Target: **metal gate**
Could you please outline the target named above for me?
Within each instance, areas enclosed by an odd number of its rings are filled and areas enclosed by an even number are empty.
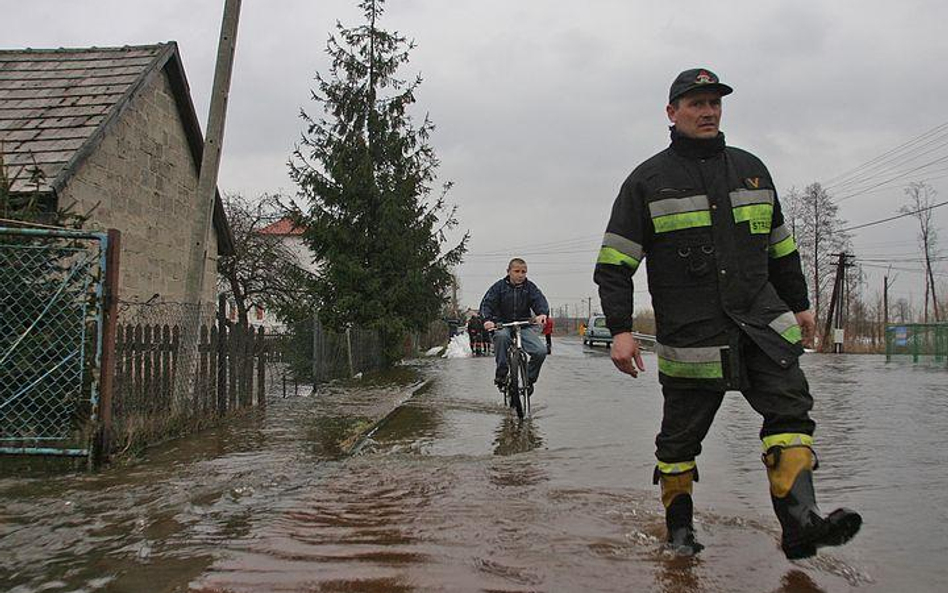
[[[102,349],[104,287],[108,234],[57,230],[0,228],[0,454],[27,454],[89,456],[97,422],[98,395]]]

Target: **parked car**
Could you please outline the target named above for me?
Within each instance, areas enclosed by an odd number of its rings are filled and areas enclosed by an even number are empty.
[[[594,314],[589,318],[583,338],[583,344],[592,346],[599,342],[610,347],[613,340],[611,333],[606,325],[606,319],[604,315]]]

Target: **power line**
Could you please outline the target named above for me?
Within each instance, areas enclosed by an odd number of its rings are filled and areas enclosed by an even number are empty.
[[[847,232],[868,227],[873,226],[905,217],[912,216],[924,211],[934,209],[948,204],[948,201],[944,201],[929,207],[918,209],[920,210],[905,213],[879,220],[854,226],[842,229],[838,232]]]
[[[932,165],[948,161],[948,155],[947,155],[930,162],[901,173],[884,181],[880,182],[858,191],[846,195],[836,199],[836,201],[843,201],[859,195],[865,191],[880,187],[894,181],[904,178],[914,172]]]
[[[472,252],[467,255],[488,256],[508,256],[513,252],[522,252],[531,249],[541,249],[550,247],[565,246],[572,243],[593,241],[593,239],[602,238],[600,233],[595,235],[586,235],[584,236],[538,243],[524,244],[517,246],[504,248],[480,253]]]
[[[822,185],[827,189],[840,186],[850,182],[861,172],[872,167],[877,167],[901,151],[908,149],[914,145],[932,136],[948,130],[948,121],[936,126],[916,137],[883,153],[856,167],[825,181]],[[917,146],[910,150],[917,150]]]
[[[873,170],[867,171],[863,175],[842,182],[829,185],[826,189],[830,191],[840,191],[848,187],[847,191],[873,181],[873,180],[925,156],[937,153],[939,149],[948,145],[948,133],[942,137],[930,141],[924,145],[917,147],[911,151],[893,158],[890,162],[882,164]]]

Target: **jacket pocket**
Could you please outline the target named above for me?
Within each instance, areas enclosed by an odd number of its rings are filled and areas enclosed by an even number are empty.
[[[716,262],[715,248],[709,234],[701,233],[702,236],[683,237],[679,240],[657,242],[647,260],[649,280],[654,287],[683,287],[696,286],[715,282]]]

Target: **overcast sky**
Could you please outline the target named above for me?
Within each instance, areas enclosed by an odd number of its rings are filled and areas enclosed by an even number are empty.
[[[636,164],[668,145],[665,105],[670,82],[680,70],[708,66],[736,91],[724,101],[723,129],[730,144],[755,152],[768,165],[780,192],[816,181],[826,182],[947,122],[948,77],[943,63],[948,54],[948,3],[937,0],[737,1],[713,3],[686,0],[664,3],[629,0],[546,1],[536,0],[389,0],[382,26],[415,39],[417,46],[403,76],[423,75],[418,114],[428,112],[437,126],[432,142],[442,162],[440,177],[456,182],[450,198],[458,205],[461,227],[471,232],[470,254],[460,270],[462,303],[476,306],[490,282],[502,276],[508,257],[521,254],[554,307],[596,304],[592,267],[611,206],[620,184]],[[244,0],[219,183],[221,190],[253,196],[266,192],[296,193],[285,164],[301,132],[299,109],[317,111],[309,96],[315,71],[327,72],[326,41],[336,21],[357,25],[361,16],[353,0]],[[200,120],[205,123],[224,0],[0,0],[4,48],[113,46],[178,41]],[[915,144],[914,159],[885,172],[871,166],[863,171],[875,181],[895,180],[849,198],[857,184],[837,188],[842,217],[853,225],[893,215],[903,202],[902,186],[909,181],[928,178],[942,201],[948,199],[948,163],[943,161],[904,176],[901,172],[948,156],[944,130],[930,144]],[[855,232],[857,257],[917,257],[916,222],[905,219]],[[922,275],[901,270],[894,293],[922,302]],[[948,206],[933,211],[944,242],[948,243]],[[870,294],[882,286],[877,270],[869,270]]]

